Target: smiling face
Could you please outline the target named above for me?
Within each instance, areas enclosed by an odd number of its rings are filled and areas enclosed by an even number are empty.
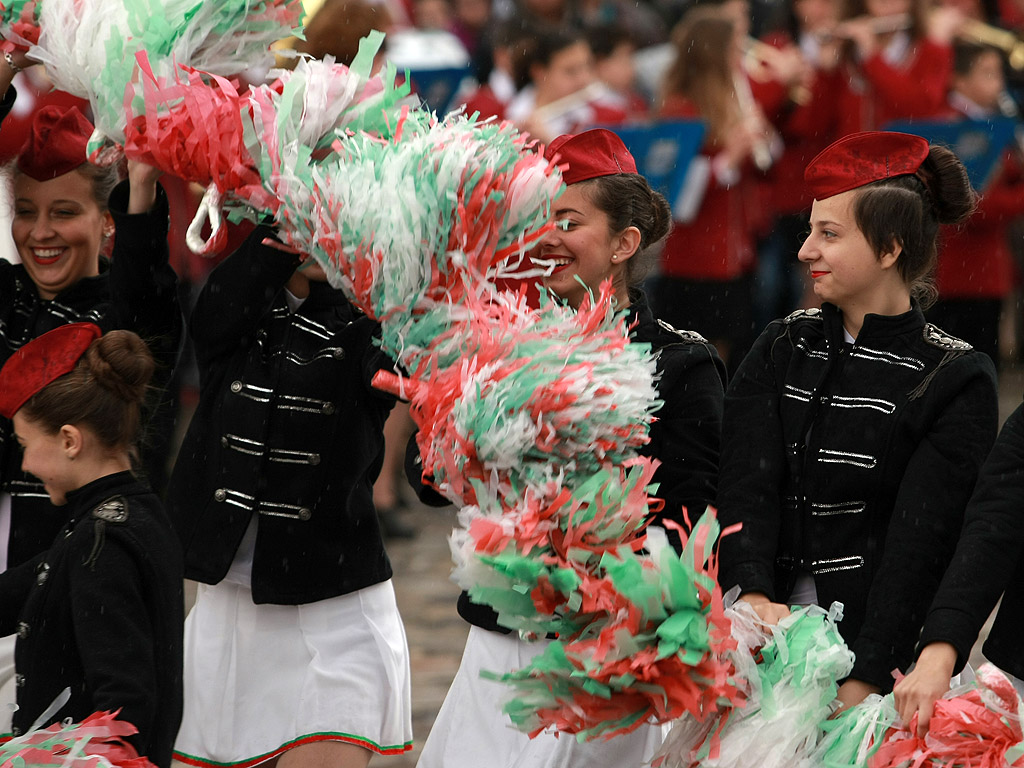
[[[77,171],[72,171],[51,180],[40,182],[20,172],[14,179],[14,218],[12,224],[12,235],[20,257],[41,298],[51,299],[83,278],[97,275],[99,271],[99,254],[105,228],[112,229],[112,220],[109,213],[101,209],[93,197],[93,181]]]
[[[23,451],[22,470],[35,476],[43,483],[52,503],[56,505],[66,504],[66,493],[78,487],[71,472],[74,466],[66,453],[62,432],[49,434],[37,423],[25,417],[23,411],[18,411],[14,416],[13,421],[16,438]]]
[[[618,289],[622,285],[623,290],[625,263],[632,254],[622,236],[611,231],[607,214],[593,204],[586,192],[586,181],[568,186],[555,204],[554,219],[559,225],[542,239],[536,256],[554,265],[553,273],[543,279],[545,286],[564,299],[572,306],[578,308],[587,294],[587,288],[594,292],[598,291],[603,280],[612,277]]]
[[[814,200],[811,212],[811,231],[797,255],[808,266],[814,285],[814,292],[820,299],[834,304],[844,311],[859,310],[875,311],[876,307],[883,306],[890,290],[897,288],[906,289],[895,267],[898,254],[876,254],[857,225],[854,217],[853,206],[858,190],[853,190],[822,200]]]

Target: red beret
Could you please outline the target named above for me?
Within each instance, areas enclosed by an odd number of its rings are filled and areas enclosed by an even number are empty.
[[[576,135],[568,134],[557,137],[546,148],[545,157],[550,160],[557,156],[561,165],[568,164],[568,169],[563,168],[563,180],[567,185],[594,178],[622,173],[637,174],[637,167],[633,157],[620,138],[612,132],[604,129],[594,129]]]
[[[862,132],[848,135],[834,142],[817,155],[808,165],[805,171],[804,178],[815,199],[820,200],[884,179],[915,173],[929,154],[929,144],[923,137],[894,132]]]
[[[28,138],[17,159],[17,167],[21,172],[38,181],[47,181],[72,171],[87,161],[87,145],[94,127],[75,105],[65,109],[52,105],[48,105],[39,110],[34,116]]]
[[[0,370],[0,414],[9,419],[32,397],[46,386],[61,376],[71,372],[94,340],[102,335],[100,328],[91,323],[75,323],[61,326],[30,341],[15,352]]]

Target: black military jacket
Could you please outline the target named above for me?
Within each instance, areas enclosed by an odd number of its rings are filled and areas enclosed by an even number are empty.
[[[27,342],[61,325],[78,322],[95,322],[102,330],[127,329],[138,333],[149,345],[157,364],[153,385],[160,390],[169,378],[177,354],[183,325],[177,297],[176,276],[170,266],[167,241],[168,205],[165,193],[158,187],[157,204],[147,213],[127,215],[128,183],[123,181],[111,194],[110,207],[117,228],[111,262],[101,259],[101,274],[82,279],[51,300],[42,300],[24,268],[0,259],[0,366]],[[52,506],[39,480],[21,471],[21,451],[13,437],[11,421],[0,417],[0,490],[11,495],[12,519],[8,544],[8,567],[22,563],[45,549],[68,518],[65,509]]]
[[[0,632],[17,634],[15,657],[18,708],[13,719],[15,734],[24,733],[65,688],[70,688],[71,699],[45,722],[43,727],[68,717],[78,722],[94,712],[122,710],[118,718],[132,723],[140,732],[129,739],[140,753],[162,768],[170,765],[172,749],[182,715],[182,639],[184,607],[180,550],[158,498],[127,471],[101,478],[67,495],[69,519],[46,552],[0,575]]]
[[[854,344],[845,343],[840,310],[826,303],[822,310],[804,310],[769,325],[741,365],[726,394],[718,504],[722,526],[743,522],[743,530],[722,540],[720,580],[724,590],[738,584],[743,591],[760,591],[777,601],[786,601],[800,572],[813,573],[820,605],[841,601],[846,608],[839,629],[857,656],[851,676],[889,690],[892,669],[907,669],[926,612],[957,541],[966,503],[995,435],[997,420],[996,374],[988,357],[926,323],[918,307],[898,316],[868,315]]]
[[[379,328],[326,283],[310,283],[310,294],[294,314],[288,309],[283,287],[299,263],[298,258],[261,244],[273,231],[259,226],[241,248],[212,272],[189,322],[200,372],[200,402],[178,456],[169,491],[169,511],[185,552],[187,577],[212,585],[224,579],[253,514],[259,515],[251,584],[255,603],[302,604],[344,594],[387,580],[391,574],[372,500],[372,486],[383,461],[383,425],[395,399],[370,387],[375,372],[392,364],[373,342]]]
[[[968,504],[963,531],[955,553],[929,611],[920,641],[920,647],[939,640],[952,644],[958,651],[957,672],[968,661],[974,642],[1000,597],[1002,601],[983,648],[985,656],[1002,669],[1024,679],[1024,537],[1024,404],[1008,417],[980,474],[975,492]]]

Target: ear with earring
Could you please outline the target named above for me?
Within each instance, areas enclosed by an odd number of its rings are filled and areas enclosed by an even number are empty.
[[[618,258],[616,254],[612,254],[611,259],[612,262],[617,262],[617,258]]]

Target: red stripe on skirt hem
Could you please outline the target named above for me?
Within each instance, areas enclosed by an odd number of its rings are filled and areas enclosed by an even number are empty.
[[[357,745],[379,755],[399,755],[411,750],[412,746],[411,742],[402,745],[389,747],[382,747],[366,739],[346,734],[323,733],[305,736],[299,738],[265,754],[237,762],[220,762],[205,760],[201,758],[174,751],[173,755],[174,759],[182,763],[199,768],[249,768],[278,756],[291,749],[307,744],[328,741],[334,741]]]

